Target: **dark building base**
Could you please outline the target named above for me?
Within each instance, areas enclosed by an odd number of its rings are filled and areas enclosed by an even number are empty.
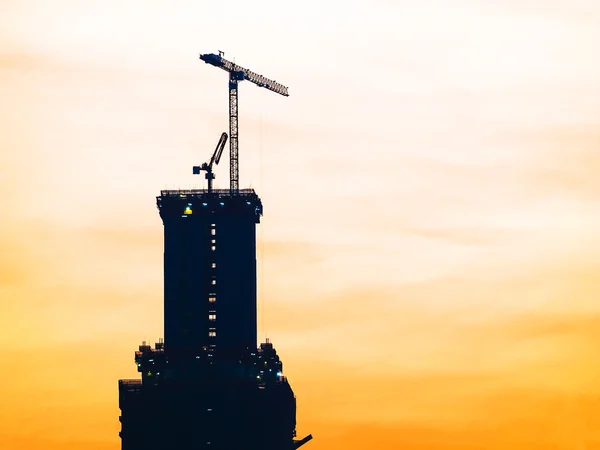
[[[180,354],[177,359],[170,358],[160,342],[154,350],[144,343],[136,354],[138,369],[142,374],[142,380],[119,380],[119,397],[122,450],[173,450],[177,449],[196,450],[291,450],[299,446],[299,442],[294,440],[296,420],[296,399],[287,379],[281,375],[281,363],[271,343],[262,344],[260,348],[239,360],[219,359],[219,355],[208,350],[190,356],[185,365]],[[177,365],[184,369],[185,373],[195,376],[183,378],[178,375]]]

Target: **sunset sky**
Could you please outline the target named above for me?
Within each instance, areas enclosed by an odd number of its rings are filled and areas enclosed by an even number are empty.
[[[162,334],[162,224],[154,202],[161,189],[199,187],[206,181],[192,174],[192,167],[208,159],[222,131],[227,131],[227,74],[197,59],[199,54],[223,50],[228,59],[290,87],[288,99],[245,82],[240,85],[240,185],[254,187],[264,202],[264,218],[258,229],[259,340],[272,339],[298,400],[298,435],[314,434],[306,450],[588,450],[600,449],[600,59],[600,3],[596,0],[451,0],[243,1],[0,0],[0,333],[4,354],[0,361],[0,450],[107,450],[120,448],[117,379],[138,377],[132,354],[142,340],[156,341]],[[215,172],[217,188],[229,185],[226,154]]]

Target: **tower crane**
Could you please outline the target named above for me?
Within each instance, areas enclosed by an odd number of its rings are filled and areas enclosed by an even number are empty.
[[[208,181],[208,193],[212,193],[212,180],[215,178],[212,169],[213,163],[218,165],[226,142],[228,137],[224,131],[219,140],[211,159],[209,163],[203,163],[202,166],[193,166],[193,174],[199,174],[203,170],[207,172],[205,176]]]
[[[237,65],[234,63],[223,58],[223,52],[219,51],[219,54],[200,54],[200,59],[209,64],[229,72],[229,128],[230,150],[230,191],[233,196],[239,192],[238,142],[238,82],[246,80],[284,96],[289,96],[288,92],[288,88],[277,82]]]

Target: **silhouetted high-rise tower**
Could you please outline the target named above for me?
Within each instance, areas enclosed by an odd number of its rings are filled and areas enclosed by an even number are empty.
[[[119,389],[122,429],[122,450],[212,449],[217,450],[292,450],[308,440],[295,441],[295,397],[282,371],[282,364],[270,341],[256,347],[256,263],[255,228],[262,213],[261,200],[252,189],[244,189],[233,195],[229,190],[186,190],[162,191],[157,203],[164,226],[164,320],[165,342],[159,341],[154,348],[144,342],[134,354],[142,380],[120,380]]]
[[[256,349],[256,321],[256,253],[255,224],[259,222],[262,211],[261,201],[253,190],[243,190],[237,195],[231,196],[228,190],[209,192],[197,191],[163,191],[156,201],[164,224],[164,330],[167,349],[180,351],[192,348],[218,348],[221,354],[230,353],[235,356],[245,349]]]
[[[119,397],[122,450],[293,450],[311,439],[310,435],[301,440],[295,440],[296,410],[295,396],[282,370],[282,364],[273,346],[268,340],[257,348],[256,226],[262,214],[262,202],[253,189],[212,190],[212,164],[218,161],[227,135],[223,135],[211,163],[193,169],[195,173],[206,169],[210,188],[206,190],[165,190],[157,198],[157,204],[164,226],[164,338],[152,347],[144,341],[134,355],[142,380],[119,380]],[[244,79],[239,67],[232,65],[234,76]],[[267,81],[254,74],[257,81]]]

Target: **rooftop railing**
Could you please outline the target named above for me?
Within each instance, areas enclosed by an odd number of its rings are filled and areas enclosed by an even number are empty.
[[[188,195],[205,195],[209,194],[208,189],[192,189],[190,190],[161,190],[161,196],[166,197],[176,197]],[[217,197],[230,197],[233,195],[229,189],[214,189],[210,192]],[[232,196],[252,196],[256,195],[255,189],[247,188],[245,189],[240,189],[238,193]]]

